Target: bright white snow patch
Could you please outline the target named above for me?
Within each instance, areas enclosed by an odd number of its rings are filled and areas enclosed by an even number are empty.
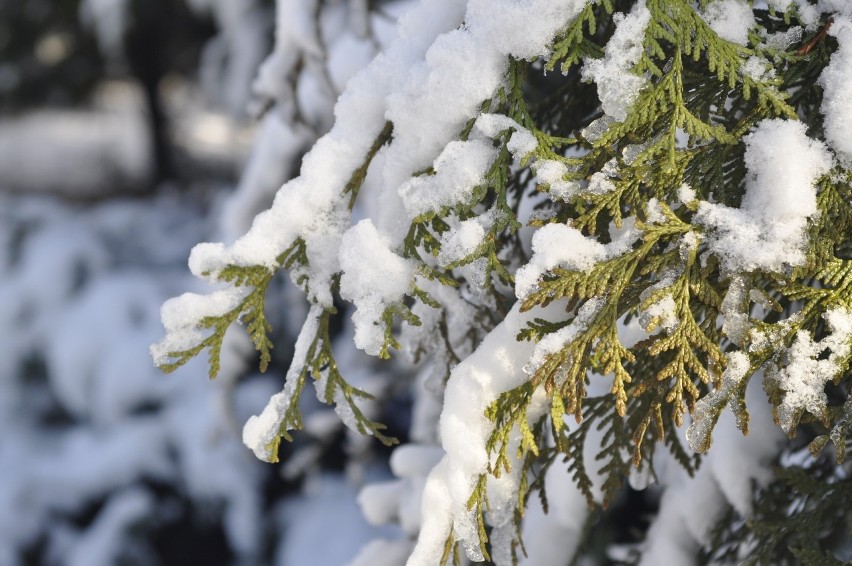
[[[543,275],[554,268],[560,267],[575,271],[589,271],[597,262],[620,255],[628,251],[638,235],[631,219],[626,219],[620,233],[616,234],[611,243],[604,245],[593,239],[585,236],[577,229],[564,224],[549,224],[536,231],[532,240],[533,255],[529,262],[517,271],[515,277],[515,291],[518,298],[523,300],[534,290]]]
[[[284,390],[272,396],[260,415],[250,417],[244,426],[242,437],[243,443],[252,450],[257,458],[269,462],[274,461],[277,456],[271,449],[272,442],[281,434],[281,428],[287,410],[293,404],[300,374],[310,347],[318,329],[322,308],[318,306],[313,306],[303,326],[295,345],[293,360],[286,376]]]
[[[409,566],[431,566],[439,562],[444,543],[451,530],[456,539],[461,541],[471,560],[483,560],[479,550],[479,536],[474,512],[469,509],[467,503],[481,474],[487,474],[488,467],[493,458],[486,449],[486,442],[495,424],[485,417],[485,409],[502,393],[520,385],[527,379],[523,367],[533,350],[533,343],[516,341],[516,334],[535,316],[542,316],[542,311],[521,314],[517,303],[504,320],[487,336],[476,350],[453,370],[446,387],[444,407],[440,423],[442,444],[447,454],[431,471],[424,487],[422,507],[422,527],[417,545],[408,562]],[[520,463],[512,462],[513,473],[506,473],[498,479],[489,478],[488,487],[489,510],[488,521],[496,531],[510,525],[517,499]],[[529,411],[529,417],[533,422],[544,410],[543,394]],[[511,442],[517,442],[520,434],[515,430]],[[509,448],[510,458],[516,450]]]
[[[578,182],[565,180],[564,176],[570,172],[566,164],[560,161],[548,159],[541,159],[534,162],[531,167],[536,177],[538,183],[545,185],[549,188],[549,193],[552,199],[560,199],[566,201],[579,192],[580,188]]]
[[[463,221],[456,227],[443,234],[441,240],[441,249],[439,257],[439,265],[445,266],[453,262],[461,260],[473,253],[483,243],[488,232],[495,222],[496,213],[490,212]]]
[[[339,261],[343,272],[340,282],[340,293],[342,298],[352,303],[357,308],[352,317],[355,328],[355,346],[372,355],[378,355],[384,341],[384,326],[380,321],[386,308],[401,301],[406,292],[410,290],[416,266],[414,262],[400,257],[390,250],[386,239],[378,233],[371,220],[365,219],[346,231],[341,245]]]
[[[584,79],[593,81],[597,84],[599,97],[605,113],[618,121],[625,120],[629,109],[646,83],[646,79],[631,72],[632,68],[638,63],[642,55],[645,30],[650,20],[650,13],[644,0],[640,0],[627,16],[618,12],[613,18],[617,25],[615,32],[605,48],[605,55],[603,59],[586,59],[582,72]]]
[[[606,304],[606,298],[592,298],[585,303],[578,310],[577,314],[570,324],[543,337],[536,345],[528,364],[524,367],[524,371],[530,376],[543,365],[549,356],[561,350],[575,340],[578,335],[585,331],[592,320]]]
[[[806,126],[800,122],[773,119],[761,121],[753,132],[743,138],[746,144],[745,162],[748,172],[745,195],[739,209],[702,201],[695,217],[696,222],[706,227],[709,233],[706,240],[710,249],[721,258],[724,268],[730,271],[750,271],[758,269],[781,272],[785,265],[796,266],[805,260],[806,232],[807,222],[817,211],[815,182],[832,167],[832,159],[824,144],[806,136]]]
[[[482,114],[477,119],[475,125],[475,129],[486,137],[494,139],[502,132],[510,129],[514,130],[510,137],[506,148],[511,152],[516,159],[521,160],[528,154],[536,150],[538,146],[538,142],[534,135],[527,129],[523,127],[514,120],[505,115],[497,114]]]
[[[837,17],[830,29],[830,33],[837,38],[839,45],[838,50],[832,55],[830,63],[824,70],[818,81],[824,90],[824,95],[821,110],[824,116],[825,137],[830,145],[841,157],[846,164],[852,163],[852,114],[848,111],[852,104],[852,20],[845,17]]]
[[[517,298],[524,299],[535,290],[539,280],[546,272],[558,267],[580,271],[588,271],[598,262],[606,257],[606,247],[595,240],[584,236],[579,230],[564,224],[547,224],[534,233],[532,241],[533,255],[530,262],[517,271],[515,289]]]
[[[498,155],[498,151],[488,139],[475,139],[466,141],[453,141],[448,143],[434,163],[435,175],[425,175],[414,177],[400,187],[399,192],[402,198],[409,217],[413,218],[429,212],[437,212],[446,207],[450,207],[465,203],[474,187],[483,183],[487,172]]]
[[[159,365],[168,363],[171,353],[188,350],[197,345],[210,332],[198,327],[197,322],[207,317],[219,317],[237,307],[246,294],[246,288],[232,288],[205,295],[189,293],[170,299],[164,303],[161,309],[161,319],[167,334],[159,342],[151,346],[150,351],[155,363]]]
[[[653,321],[655,327],[662,327],[668,332],[672,331],[678,326],[680,321],[677,316],[677,306],[671,294],[666,294],[656,302],[650,305],[643,313],[642,319],[643,327],[650,331],[649,324]]]
[[[789,362],[787,366],[772,374],[767,373],[767,379],[776,382],[784,393],[784,397],[778,411],[781,428],[789,434],[803,411],[821,418],[827,411],[827,397],[824,391],[825,384],[834,379],[843,368],[841,362],[848,357],[852,348],[852,312],[843,308],[836,308],[826,312],[824,316],[831,333],[817,343],[806,332],[800,331],[789,353]],[[828,356],[822,360],[821,353],[828,351]]]
[[[748,33],[756,24],[751,6],[744,0],[717,0],[708,6],[702,15],[704,19],[717,35],[723,39],[742,45],[748,45]]]

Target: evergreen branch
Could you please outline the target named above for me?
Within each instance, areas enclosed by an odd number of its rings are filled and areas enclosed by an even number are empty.
[[[160,368],[166,373],[171,373],[204,350],[208,350],[209,378],[216,378],[220,369],[220,354],[225,333],[232,324],[238,321],[243,321],[256,350],[260,353],[260,370],[265,372],[271,359],[271,351],[273,344],[268,336],[272,328],[265,316],[264,305],[267,290],[278,269],[283,268],[290,268],[295,264],[303,265],[307,262],[304,240],[298,239],[276,259],[276,267],[271,269],[261,266],[249,266],[229,265],[215,274],[218,280],[232,284],[236,287],[252,287],[234,308],[221,315],[204,317],[195,325],[198,330],[213,330],[210,334],[192,348],[168,353],[168,358],[174,358],[174,362],[161,364]]]
[[[336,312],[331,309],[323,309],[318,315],[315,333],[305,353],[304,360],[293,360],[299,369],[295,377],[296,383],[292,386],[293,394],[289,397],[287,406],[283,408],[283,417],[277,434],[267,447],[268,453],[273,455],[276,462],[281,437],[292,443],[291,430],[302,430],[302,415],[299,406],[299,401],[308,377],[312,377],[317,383],[319,397],[323,402],[336,405],[338,414],[347,415],[344,419],[345,424],[355,431],[361,434],[374,436],[386,446],[398,444],[398,440],[382,433],[387,429],[386,425],[374,421],[365,415],[358,404],[358,400],[374,400],[372,395],[349,384],[341,374],[332,350],[329,328],[330,318]]]

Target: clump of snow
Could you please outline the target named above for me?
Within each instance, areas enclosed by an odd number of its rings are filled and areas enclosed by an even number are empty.
[[[663,328],[668,332],[674,331],[680,322],[677,316],[677,306],[671,294],[666,294],[643,311],[643,315],[642,319],[643,325],[647,330],[651,330],[648,325],[651,321],[656,321],[656,325]]]
[[[297,387],[300,374],[310,347],[318,329],[321,312],[321,307],[313,306],[309,314],[296,342],[292,362],[285,379],[285,386],[282,391],[272,396],[260,415],[251,416],[243,427],[242,439],[244,444],[254,452],[255,456],[261,460],[269,462],[274,461],[278,456],[270,450],[272,444],[281,432],[281,427],[287,411],[292,405]]]
[[[340,249],[340,264],[343,271],[340,281],[340,294],[343,299],[351,302],[357,308],[352,317],[355,327],[355,346],[372,355],[378,355],[384,340],[384,326],[380,322],[385,309],[401,301],[411,287],[416,264],[395,254],[389,249],[387,239],[378,233],[371,220],[366,218],[345,232]]]
[[[657,198],[651,198],[646,205],[647,222],[654,224],[660,224],[665,223],[666,219],[660,202]]]
[[[262,265],[274,267],[278,256],[300,237],[304,240],[309,263],[309,294],[311,300],[326,305],[332,305],[331,280],[339,270],[339,249],[342,233],[348,228],[346,202],[339,197],[354,171],[360,166],[385,124],[386,98],[393,88],[392,77],[405,75],[401,70],[410,68],[439,33],[458,25],[459,9],[451,6],[444,0],[435,0],[416,6],[400,22],[400,37],[379,57],[352,78],[335,106],[335,125],[328,134],[320,138],[303,160],[300,177],[289,182],[278,192],[271,208],[256,217],[250,231],[229,246],[218,244],[202,244],[195,247],[190,258],[190,268],[197,277],[213,277],[226,265]],[[399,125],[395,123],[395,141],[401,134]],[[418,27],[410,22],[411,17],[418,22]]]
[[[679,201],[683,204],[688,204],[693,202],[696,198],[696,191],[689,186],[688,184],[684,183],[679,187],[678,192],[678,197]]]
[[[564,224],[548,224],[534,233],[532,243],[533,255],[529,263],[520,268],[516,274],[516,296],[520,299],[526,298],[535,288],[541,277],[548,271],[556,267],[562,267],[573,270],[588,271],[598,262],[606,257],[606,247],[595,240],[584,236],[579,230]]]
[[[439,264],[445,266],[453,262],[461,260],[471,254],[483,243],[488,232],[496,221],[496,212],[491,211],[461,222],[454,228],[444,233],[441,238],[441,250],[439,256]]]
[[[616,187],[612,180],[617,176],[616,169],[617,164],[615,159],[608,161],[603,167],[601,171],[596,172],[590,176],[586,192],[596,195],[599,195],[614,191]]]
[[[567,200],[579,192],[580,188],[578,183],[564,180],[564,176],[570,172],[566,164],[560,161],[549,159],[541,159],[532,164],[532,169],[538,182],[548,187],[552,199],[558,199]]]
[[[616,31],[605,47],[605,57],[601,59],[588,59],[584,61],[583,78],[595,82],[598,87],[598,93],[604,113],[619,122],[626,119],[628,110],[646,83],[646,79],[631,72],[632,68],[639,62],[643,52],[644,33],[651,16],[644,0],[640,0],[627,15],[619,13],[614,15],[613,20],[617,23]]]
[[[161,319],[167,334],[160,341],[150,347],[150,351],[155,363],[161,365],[169,361],[170,353],[183,351],[192,348],[202,340],[209,331],[199,328],[197,322],[207,317],[220,317],[237,307],[246,294],[246,288],[231,288],[204,295],[193,293],[186,293],[178,297],[170,299],[164,303],[161,309]]]
[[[461,541],[469,557],[481,561],[478,530],[474,513],[468,507],[467,503],[480,476],[486,473],[493,458],[486,449],[486,443],[494,425],[485,417],[485,409],[502,393],[520,385],[526,378],[523,368],[534,347],[532,343],[516,341],[516,335],[536,313],[520,313],[517,304],[499,325],[487,335],[476,351],[454,368],[447,384],[440,424],[442,444],[446,454],[430,473],[424,487],[422,507],[422,525],[418,542],[408,562],[410,566],[431,565],[439,563],[444,543],[451,531],[456,539]],[[489,520],[494,528],[503,528],[511,519],[516,502],[519,478],[516,474],[507,473],[499,479],[489,478],[488,493],[490,507]],[[545,403],[540,402],[529,412],[532,421],[545,411]],[[517,461],[511,466],[515,472],[522,467]],[[516,451],[511,448],[507,451],[511,459]],[[519,433],[515,431],[514,443]]]
[[[536,231],[532,240],[533,255],[529,262],[517,271],[515,277],[515,292],[518,299],[524,299],[535,290],[538,282],[545,273],[557,267],[578,271],[589,271],[597,262],[622,254],[628,250],[638,235],[632,221],[625,221],[623,231],[615,236],[610,244],[605,245],[585,236],[577,229],[564,224],[549,224]]]
[[[715,0],[706,7],[701,15],[715,33],[725,40],[742,45],[748,45],[748,33],[756,24],[753,11],[749,3],[744,0]]]
[[[740,72],[745,76],[757,81],[766,81],[775,77],[775,71],[770,62],[763,58],[752,56],[743,63],[740,68]]]
[[[492,140],[506,130],[513,130],[506,147],[519,162],[538,147],[538,142],[532,133],[507,116],[496,114],[482,114],[477,118],[469,140],[463,141],[449,141],[433,164],[434,174],[414,176],[400,186],[398,192],[402,199],[409,218],[465,203],[470,198],[471,190],[485,181],[485,176],[499,153]]]
[[[827,412],[827,397],[824,390],[826,384],[837,376],[843,368],[842,362],[848,359],[852,350],[852,312],[844,308],[835,308],[827,311],[824,316],[830,333],[817,343],[807,332],[799,331],[789,353],[789,362],[784,368],[767,374],[767,380],[775,383],[785,393],[778,409],[780,425],[785,432],[790,433],[798,422],[798,417],[805,411],[818,417],[823,417]],[[822,354],[826,351],[830,352],[826,358]]]
[[[466,203],[472,188],[483,183],[488,170],[498,155],[498,151],[488,139],[474,139],[466,141],[453,141],[447,144],[434,163],[435,175],[424,175],[413,177],[399,188],[399,193],[403,199],[408,216],[412,218],[430,212],[436,212],[444,208]]]
[[[220,222],[221,230],[226,241],[232,242],[249,229],[255,216],[269,205],[275,192],[280,186],[284,179],[291,177],[296,166],[296,157],[311,140],[309,128],[286,124],[278,112],[268,112],[255,133],[255,143],[248,161],[245,166],[236,189],[225,201]]]
[[[576,337],[587,329],[590,322],[606,304],[606,298],[594,298],[587,301],[578,309],[576,317],[566,326],[545,336],[537,343],[528,363],[523,370],[530,376],[546,362],[547,358],[570,344]]]
[[[497,114],[486,114],[479,115],[474,126],[476,130],[486,137],[494,139],[502,132],[510,129],[514,130],[511,135],[507,144],[507,148],[512,154],[514,158],[520,161],[530,153],[536,150],[538,146],[538,142],[534,135],[527,129],[523,127],[514,120],[505,115]]]
[[[396,239],[402,239],[408,228],[399,199],[408,200],[413,196],[411,191],[406,191],[406,197],[399,197],[399,189],[415,172],[429,167],[450,141],[455,139],[468,120],[478,114],[483,101],[493,96],[497,89],[505,83],[509,57],[529,59],[545,54],[551,41],[567,22],[577,15],[584,4],[584,0],[534,1],[522,4],[507,0],[470,0],[466,3],[444,2],[464,10],[464,25],[439,36],[426,51],[423,60],[408,64],[399,70],[405,81],[388,96],[386,117],[394,123],[394,139],[387,152],[383,174],[382,200],[387,204],[376,225]],[[403,208],[412,211],[407,203]]]
[[[828,32],[837,38],[839,46],[817,82],[823,87],[823,98],[821,110],[825,118],[824,124],[826,140],[846,164],[852,163],[852,119],[848,110],[852,102],[852,19],[845,17],[837,17]]]
[[[711,251],[719,256],[725,269],[732,272],[753,270],[782,271],[785,265],[793,266],[800,265],[805,259],[807,220],[817,213],[815,182],[819,177],[827,173],[832,165],[831,156],[823,144],[808,137],[804,123],[777,119],[760,121],[755,131],[744,137],[746,145],[745,161],[748,172],[746,180],[746,191],[739,209],[701,201],[694,221],[708,229],[706,241]]]
[[[810,3],[809,0],[766,0],[768,6],[782,13],[787,12],[790,8],[795,8],[799,20],[809,29],[813,29],[819,20],[820,11],[817,6]]]

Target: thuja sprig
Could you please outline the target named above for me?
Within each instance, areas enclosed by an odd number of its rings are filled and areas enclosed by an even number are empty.
[[[299,367],[298,372],[287,377],[295,381],[287,386],[291,392],[283,409],[283,416],[277,433],[265,448],[268,454],[272,455],[272,461],[278,461],[278,452],[281,439],[292,442],[290,431],[303,429],[303,423],[299,400],[309,377],[317,382],[319,397],[325,403],[338,405],[339,410],[344,410],[352,417],[346,423],[360,433],[374,436],[384,444],[389,446],[399,443],[396,438],[386,436],[383,432],[387,428],[384,424],[376,422],[367,417],[358,405],[359,400],[373,400],[374,396],[349,384],[341,374],[332,349],[329,328],[331,317],[337,312],[332,308],[323,308],[314,306],[309,315],[317,320],[306,322],[306,327],[314,329],[314,334],[302,360],[293,360],[294,367]]]
[[[603,51],[600,46],[591,39],[598,33],[598,19],[604,19],[613,12],[612,0],[596,0],[586,4],[580,13],[568,26],[554,44],[552,53],[545,66],[546,71],[553,71],[558,64],[563,74],[588,57],[593,58],[603,57]],[[604,14],[597,13],[602,9],[606,10]],[[583,31],[588,29],[588,35]]]
[[[243,323],[256,349],[260,354],[260,370],[265,372],[271,359],[271,351],[273,344],[269,337],[272,328],[265,315],[264,304],[267,290],[277,271],[283,267],[289,269],[297,264],[304,265],[307,261],[304,242],[300,237],[284,252],[276,257],[276,267],[227,265],[215,275],[217,279],[237,287],[251,288],[234,308],[221,315],[204,317],[197,323],[196,328],[213,331],[196,345],[186,350],[169,352],[168,357],[174,359],[174,362],[160,364],[160,368],[167,373],[172,372],[206,349],[208,350],[209,378],[216,378],[220,369],[220,353],[225,334],[232,324],[239,321]]]
[[[175,361],[160,364],[161,369],[167,373],[173,372],[206,349],[208,353],[209,375],[212,380],[220,371],[220,354],[226,331],[236,322],[243,323],[256,349],[260,354],[259,366],[261,371],[265,371],[270,363],[273,344],[269,337],[272,327],[265,315],[264,307],[267,290],[276,273],[282,269],[305,269],[309,264],[305,242],[301,237],[297,237],[289,247],[277,257],[273,266],[230,264],[214,273],[206,272],[201,275],[238,288],[251,288],[240,300],[236,306],[222,315],[203,317],[196,325],[196,329],[213,331],[193,347],[184,350],[169,352],[167,356]],[[370,164],[380,148],[392,138],[392,123],[387,122],[368,150],[363,162],[352,174],[343,191],[342,197],[349,196],[349,210],[353,206]],[[302,272],[297,280],[304,289],[309,285],[308,276]]]
[[[691,408],[700,396],[700,392],[690,374],[705,384],[710,383],[710,375],[705,366],[724,367],[724,357],[714,332],[708,333],[709,328],[703,322],[709,319],[695,319],[693,289],[699,290],[703,284],[697,260],[698,246],[691,246],[686,252],[682,271],[667,285],[659,286],[639,304],[639,311],[645,311],[667,296],[675,306],[674,312],[669,314],[675,319],[674,328],[667,331],[666,335],[652,340],[647,352],[652,356],[662,356],[667,352],[673,353],[671,360],[656,374],[655,381],[673,383],[665,400],[673,405],[675,425],[681,426],[687,407]],[[646,329],[651,333],[663,322],[658,318],[651,318]],[[714,310],[718,308],[712,293],[709,307]],[[702,352],[708,361],[703,361],[697,356]]]

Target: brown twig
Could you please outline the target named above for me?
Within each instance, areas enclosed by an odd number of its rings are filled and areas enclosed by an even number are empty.
[[[796,51],[796,55],[802,56],[807,54],[821,41],[826,37],[829,29],[833,23],[833,17],[830,18],[810,41],[802,47]]]

